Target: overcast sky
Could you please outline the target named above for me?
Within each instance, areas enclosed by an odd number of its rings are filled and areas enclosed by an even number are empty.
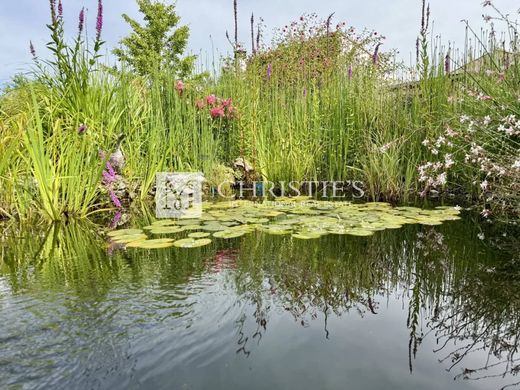
[[[415,42],[419,28],[421,0],[239,0],[239,39],[249,44],[249,20],[252,11],[258,17],[263,17],[268,32],[297,18],[303,13],[315,12],[324,18],[335,11],[335,21],[344,21],[359,29],[366,27],[377,31],[387,37],[384,47],[388,49],[395,48],[400,51],[401,58],[408,61],[411,53],[415,52]],[[14,74],[28,69],[31,63],[29,51],[29,40],[33,41],[39,56],[44,56],[48,33],[45,26],[49,18],[48,0],[0,0],[0,84],[5,82]],[[177,0],[177,8],[183,23],[191,26],[190,50],[195,53],[201,52],[211,59],[212,47],[219,53],[226,53],[230,48],[225,36],[226,30],[233,31],[233,0]],[[464,27],[460,19],[467,19],[478,30],[484,23],[481,16],[491,10],[482,8],[482,0],[431,0],[432,18],[434,22],[434,35],[441,34],[444,42],[452,41],[462,45],[464,38]],[[137,8],[133,0],[105,0],[105,25],[103,35],[109,49],[114,47],[129,30],[120,16],[124,13],[138,17]],[[66,27],[72,35],[77,27],[77,16],[82,6],[88,8],[88,28],[94,30],[97,0],[64,0]],[[514,19],[518,19],[518,9],[520,5],[519,0],[493,0],[504,13],[512,14]]]

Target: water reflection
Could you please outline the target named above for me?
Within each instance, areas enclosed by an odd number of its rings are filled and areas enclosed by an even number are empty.
[[[478,227],[467,219],[437,227],[409,226],[402,230],[381,232],[370,238],[327,236],[316,241],[304,242],[285,237],[255,234],[233,241],[217,241],[209,247],[188,250],[172,249],[156,251],[129,250],[108,246],[94,225],[54,225],[45,229],[19,229],[16,225],[5,226],[1,241],[0,286],[2,317],[7,325],[0,332],[0,341],[5,348],[0,353],[0,365],[7,374],[0,379],[1,386],[100,388],[131,388],[146,384],[156,389],[190,382],[193,388],[203,388],[204,379],[195,379],[195,367],[205,367],[209,379],[224,363],[237,369],[248,361],[261,361],[270,355],[272,369],[283,363],[276,358],[278,349],[295,343],[299,350],[320,356],[340,351],[340,344],[351,341],[343,327],[360,320],[358,332],[378,319],[382,319],[378,332],[399,332],[402,327],[408,334],[406,368],[417,377],[425,374],[420,361],[440,361],[433,377],[445,369],[451,378],[483,381],[485,388],[515,387],[515,375],[520,371],[517,355],[520,299],[520,276],[517,258],[504,251],[490,248],[477,239]],[[328,341],[323,353],[310,348],[317,338]],[[222,377],[213,387],[227,388],[235,381]],[[390,350],[401,351],[400,341],[388,340]],[[400,388],[413,388],[409,378],[402,376]],[[370,388],[367,378],[357,378],[364,388]],[[395,312],[398,320],[386,323],[388,315]],[[165,375],[172,370],[179,374],[173,377]],[[294,355],[296,359],[310,359],[304,355]]]

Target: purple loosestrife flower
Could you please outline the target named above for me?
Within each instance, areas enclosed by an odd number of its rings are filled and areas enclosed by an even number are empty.
[[[51,0],[49,1],[50,5],[51,13],[51,18],[52,24],[55,24],[57,20],[56,17],[56,0]]]
[[[108,186],[115,182],[119,179],[119,177],[116,173],[110,162],[107,162],[106,166],[106,170],[104,170],[102,174],[103,178],[103,184]]]
[[[85,14],[85,10],[83,7],[79,15],[79,27],[78,25],[79,34],[81,35],[83,31],[84,27]]]
[[[272,65],[270,62],[267,67],[267,75],[268,79],[270,79],[272,74]]]
[[[122,218],[122,212],[120,211],[118,211],[114,216],[110,224],[110,228],[113,229],[117,227]]]
[[[101,38],[101,34],[103,26],[103,5],[102,0],[98,0],[98,11],[97,15],[96,32],[96,40],[99,42]]]
[[[78,129],[78,134],[82,135],[83,134],[87,131],[87,127],[86,125],[82,123],[82,125],[81,123]]]
[[[33,44],[31,40],[30,43],[30,52],[33,58],[36,58],[36,52]]]
[[[448,53],[445,58],[445,72],[446,74],[450,73],[451,69],[451,61],[449,53]]]
[[[116,207],[120,209],[122,208],[122,205],[120,200],[117,196],[114,191],[110,191],[109,193],[111,200],[115,207]]]
[[[115,177],[116,175],[116,174],[115,170],[110,162],[107,162],[106,165],[106,170],[110,176]]]
[[[62,2],[63,1],[59,0],[58,5],[58,17],[61,18],[63,17],[63,7]]]
[[[380,43],[378,43],[378,45],[376,47],[372,58],[373,62],[374,65],[378,65],[379,61],[379,49],[382,44]]]
[[[351,64],[348,69],[348,78],[351,79],[352,79],[353,73],[353,69]]]

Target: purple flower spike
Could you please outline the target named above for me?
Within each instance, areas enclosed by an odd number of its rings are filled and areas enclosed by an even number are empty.
[[[87,127],[86,125],[82,123],[82,125],[81,123],[78,129],[78,134],[82,135],[83,134],[87,131]]]
[[[270,79],[272,74],[272,65],[270,62],[267,67],[267,75],[268,79]]]
[[[51,13],[51,20],[53,24],[55,24],[57,20],[56,15],[56,0],[50,0],[49,3],[50,3]]]
[[[306,97],[307,95],[307,90],[305,87],[303,91],[303,96]]]
[[[61,18],[63,17],[63,7],[62,2],[63,1],[59,0],[58,5],[58,17]]]
[[[111,200],[115,207],[116,207],[120,209],[122,208],[122,205],[120,200],[117,196],[114,191],[110,191],[110,196]]]
[[[379,63],[379,49],[381,45],[381,43],[379,43],[376,47],[373,56],[373,64],[376,65]]]
[[[116,175],[115,169],[113,167],[110,162],[107,162],[106,166],[108,174],[115,177]]]
[[[352,79],[353,73],[353,69],[351,64],[348,69],[348,78],[351,79]]]
[[[85,12],[84,8],[81,9],[79,16],[79,24],[78,31],[79,29],[79,34],[82,34],[84,28]]]
[[[114,216],[110,224],[110,228],[112,229],[116,228],[121,220],[122,216],[122,212],[120,211],[118,211]]]
[[[446,74],[450,73],[451,69],[451,61],[449,53],[448,53],[445,58],[445,72]]]
[[[101,38],[101,34],[103,26],[103,5],[102,0],[98,0],[98,11],[97,15],[96,32],[96,40],[99,42]]]
[[[33,44],[31,40],[30,43],[30,52],[33,58],[36,58],[36,52]]]

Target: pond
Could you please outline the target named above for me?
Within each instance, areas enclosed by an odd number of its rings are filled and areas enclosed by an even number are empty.
[[[460,220],[448,220],[441,224],[405,224],[399,229],[379,229],[369,236],[331,234],[312,239],[300,239],[288,234],[273,234],[258,228],[239,237],[214,239],[209,244],[194,248],[171,247],[160,249],[126,248],[118,244],[108,244],[102,228],[87,224],[54,225],[45,228],[4,225],[0,243],[1,262],[0,267],[0,389],[240,389],[496,389],[519,382],[517,357],[520,298],[516,253],[491,245],[493,232],[466,212]],[[154,220],[137,216],[130,225],[144,227]],[[188,232],[178,232],[181,239]]]

